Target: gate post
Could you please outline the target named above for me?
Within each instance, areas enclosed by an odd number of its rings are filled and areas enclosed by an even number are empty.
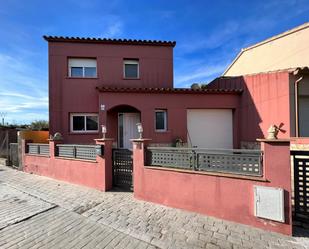
[[[133,187],[134,195],[135,197],[139,197],[143,190],[142,188],[144,179],[143,178],[144,169],[145,161],[145,144],[152,139],[132,139],[133,145]]]
[[[96,144],[99,145],[103,145],[104,149],[104,155],[98,155],[97,154],[96,159],[99,165],[104,167],[100,167],[100,171],[103,168],[103,180],[102,178],[103,184],[103,189],[101,190],[105,191],[110,190],[112,187],[112,180],[113,176],[112,167],[112,151],[113,143],[114,139],[107,138],[104,138],[100,139],[95,139]]]

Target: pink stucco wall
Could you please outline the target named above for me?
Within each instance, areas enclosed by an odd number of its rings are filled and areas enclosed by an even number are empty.
[[[103,191],[109,190],[112,186],[112,166],[111,162],[112,152],[112,145],[110,141],[106,142],[98,142],[96,143],[105,145],[105,151],[104,158],[97,155],[96,161],[91,162],[91,161],[60,158],[55,157],[54,150],[55,143],[51,140],[50,144],[50,157],[25,154],[25,150],[26,142],[23,143],[23,151],[22,155],[23,165],[23,171],[56,179],[93,188]]]
[[[210,108],[229,109],[233,109],[233,127],[234,147],[239,147],[239,143],[238,134],[240,130],[239,123],[239,93],[228,93],[224,94],[212,93],[197,93],[191,94],[181,93],[149,93],[127,92],[100,92],[99,104],[105,105],[105,111],[100,111],[100,124],[107,124],[107,137],[112,137],[117,139],[117,116],[113,112],[113,108],[123,105],[128,105],[133,107],[140,111],[141,115],[141,119],[144,129],[144,137],[148,137],[152,138],[152,143],[170,143],[177,138],[181,138],[185,142],[187,142],[187,109],[205,109]],[[155,132],[155,109],[166,109],[168,118],[167,122],[168,130],[165,132]]]
[[[65,139],[74,142],[80,142],[80,135],[70,134],[69,119],[70,112],[84,112],[89,113],[98,112],[99,108],[98,101],[98,94],[95,88],[97,86],[138,87],[173,87],[173,46],[127,45],[107,44],[91,43],[49,42],[49,109],[50,129],[51,135],[59,131],[65,133]],[[68,57],[97,58],[97,70],[98,78],[91,79],[73,78],[68,78]],[[123,78],[123,58],[130,58],[139,59],[140,69],[140,79],[136,80],[128,79]],[[97,137],[97,134],[82,136],[82,139],[89,141]]]
[[[275,142],[263,143],[262,146],[264,153],[263,165],[264,169],[264,177],[255,180],[251,179],[232,178],[220,175],[215,176],[203,174],[164,170],[164,168],[147,168],[144,164],[144,150],[143,143],[135,142],[133,153],[134,163],[134,197],[140,199],[204,214],[264,229],[289,235],[292,233],[291,209],[291,182],[290,161],[289,142]],[[283,188],[285,192],[285,223],[277,222],[254,217],[253,190],[253,185],[269,186]]]
[[[241,97],[240,106],[240,140],[254,142],[256,138],[263,137],[267,137],[267,130],[270,126],[272,124],[280,125],[282,122],[283,126],[282,128],[286,133],[280,132],[278,138],[289,138],[291,135],[290,96],[290,79],[289,72],[285,72],[281,72],[265,73],[235,77],[227,77],[219,78],[210,83],[209,87],[212,88],[235,89],[244,89],[243,93]]]

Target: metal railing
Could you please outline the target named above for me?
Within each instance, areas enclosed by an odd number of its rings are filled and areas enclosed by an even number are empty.
[[[146,151],[146,166],[153,166],[184,169],[198,171],[216,172],[236,174],[242,175],[259,176],[263,176],[262,155],[262,151],[258,150],[236,150],[216,149],[184,148],[162,147],[148,147]]]
[[[96,145],[85,145],[67,144],[60,144],[56,145],[56,156],[61,157],[71,158],[89,160],[96,160]]]
[[[34,143],[31,143],[27,144],[28,148],[27,150],[28,154],[35,155],[39,155],[48,156],[50,155],[49,148],[49,144]]]

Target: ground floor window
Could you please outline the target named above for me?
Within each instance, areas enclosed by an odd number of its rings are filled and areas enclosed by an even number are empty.
[[[75,114],[71,114],[70,121],[71,132],[98,132],[98,114],[88,113],[73,113]]]
[[[167,111],[165,110],[155,110],[155,130],[158,131],[167,131]]]

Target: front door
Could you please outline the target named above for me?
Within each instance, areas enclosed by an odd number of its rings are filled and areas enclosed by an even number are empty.
[[[140,122],[140,114],[138,113],[119,113],[118,116],[118,146],[119,148],[132,149],[132,143],[130,139],[138,138],[138,135],[137,128],[136,124]]]

